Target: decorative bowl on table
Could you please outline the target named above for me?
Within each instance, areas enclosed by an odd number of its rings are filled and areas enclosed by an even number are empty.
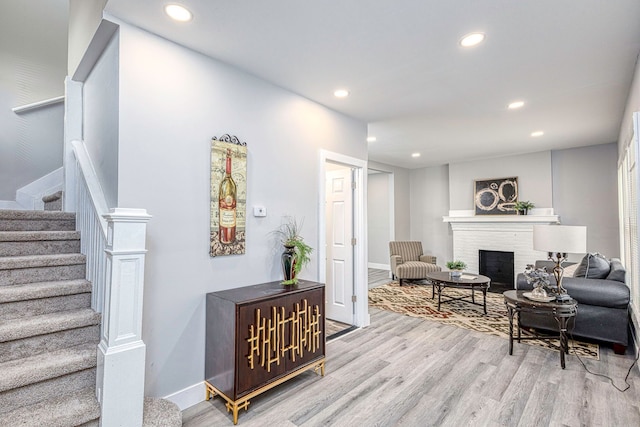
[[[536,295],[535,296],[533,292],[524,292],[523,295],[524,297],[533,301],[540,302],[550,302],[555,300],[556,298],[555,296],[551,296],[543,295],[545,296],[540,295]]]

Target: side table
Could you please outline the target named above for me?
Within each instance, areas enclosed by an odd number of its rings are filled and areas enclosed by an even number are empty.
[[[560,359],[562,369],[565,369],[565,356],[568,352],[567,324],[571,318],[575,317],[577,310],[577,301],[570,299],[569,301],[561,302],[554,301],[548,302],[541,302],[530,300],[523,295],[525,291],[519,290],[510,290],[503,293],[509,317],[509,354],[513,355],[513,342],[514,338],[513,329],[514,317],[516,313],[527,312],[543,315],[551,316],[557,320],[559,336],[546,337],[534,336],[522,337],[520,323],[518,314],[517,333],[517,341],[529,339],[540,339],[544,340],[559,339],[560,347]]]

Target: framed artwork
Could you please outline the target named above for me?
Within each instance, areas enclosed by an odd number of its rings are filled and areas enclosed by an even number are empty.
[[[483,180],[476,180],[474,184],[474,203],[476,215],[516,215],[515,204],[518,199],[518,186],[517,177],[511,177],[507,178],[502,178]]]
[[[210,207],[210,256],[245,254],[245,247],[247,163],[247,144],[239,141],[237,137],[225,134],[219,139],[213,137],[211,144]]]

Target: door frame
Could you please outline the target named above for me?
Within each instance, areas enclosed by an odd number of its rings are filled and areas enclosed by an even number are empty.
[[[319,159],[319,187],[318,214],[319,221],[318,228],[319,233],[318,240],[318,269],[318,276],[321,283],[326,283],[326,213],[325,209],[326,195],[326,162],[338,163],[345,166],[354,169],[354,179],[356,187],[353,196],[353,229],[356,242],[354,249],[354,293],[355,297],[353,325],[360,327],[368,326],[370,322],[370,317],[368,309],[367,236],[366,207],[366,181],[367,161],[321,149]]]

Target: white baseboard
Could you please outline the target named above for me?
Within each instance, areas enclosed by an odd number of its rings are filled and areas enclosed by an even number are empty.
[[[44,176],[21,188],[16,191],[16,202],[24,208],[22,209],[37,210],[44,210],[44,203],[41,197],[52,194],[63,189],[64,176],[63,173],[63,167],[60,168]]]
[[[205,400],[206,388],[204,382],[197,383],[174,393],[164,397],[166,399],[178,405],[181,411]]]
[[[371,268],[385,270],[390,270],[390,266],[389,264],[373,263],[369,262],[368,264],[368,268]]]

